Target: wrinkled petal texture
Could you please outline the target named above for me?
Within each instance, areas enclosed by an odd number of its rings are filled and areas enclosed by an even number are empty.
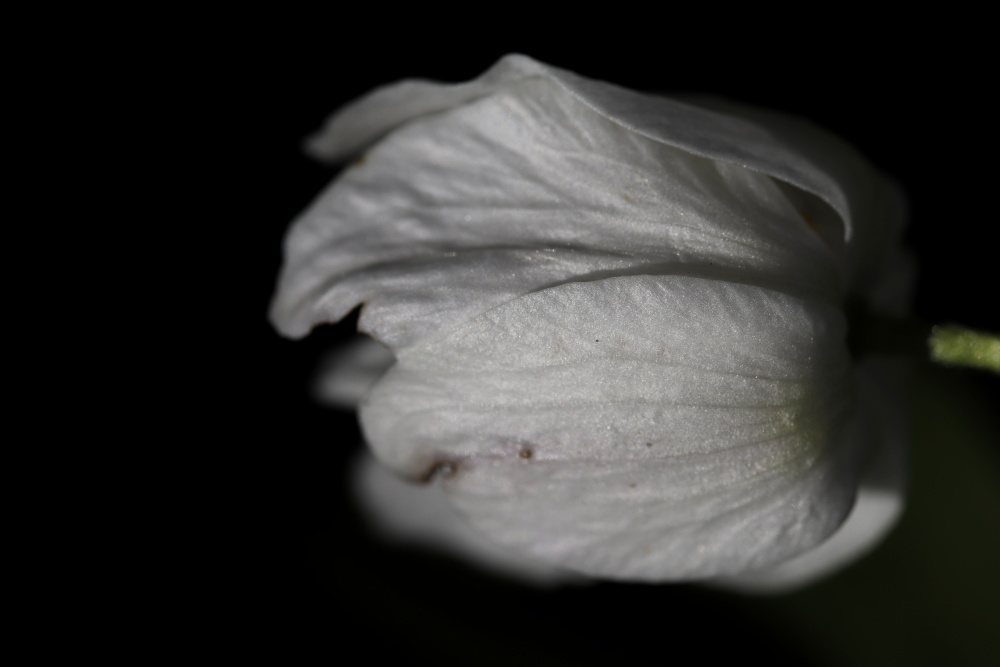
[[[844,321],[838,310],[753,286],[681,276],[626,276],[550,288],[504,304],[438,338],[405,351],[362,406],[362,424],[377,456],[392,468],[417,479],[442,471],[444,488],[460,511],[487,535],[539,559],[599,576],[649,580],[706,576],[735,572],[790,556],[821,541],[840,524],[853,502],[852,444],[836,441],[850,412],[850,365],[843,347]]]
[[[849,263],[838,246],[824,243],[814,227],[837,227],[843,236],[845,224],[821,198],[789,186],[779,176],[809,181],[787,165],[797,164],[806,175],[818,171],[802,156],[783,149],[761,126],[664,99],[642,96],[607,85],[589,93],[607,108],[616,91],[638,108],[626,120],[633,124],[656,118],[658,125],[638,131],[591,108],[593,103],[568,92],[557,77],[509,70],[506,84],[488,95],[402,125],[361,157],[299,220],[287,241],[287,262],[272,315],[286,335],[303,336],[315,323],[340,319],[358,303],[366,303],[360,327],[395,349],[529,291],[599,274],[680,273],[735,280],[835,302],[843,298]],[[710,159],[688,149],[702,135],[715,137],[701,152],[726,158]],[[334,142],[346,129],[334,121],[317,145]],[[827,186],[829,200],[846,199],[829,177],[811,179]],[[748,137],[763,145],[757,164],[748,166]],[[856,167],[847,147],[829,151]],[[834,142],[816,129],[815,142]],[[432,87],[447,99],[451,87]],[[663,115],[677,119],[664,127]]]
[[[451,86],[414,81],[380,89],[336,114],[310,145],[314,154],[333,160],[357,158],[295,223],[286,242],[286,258],[271,318],[286,336],[304,336],[317,323],[336,321],[363,303],[359,327],[390,348],[397,360],[361,407],[362,426],[375,454],[386,466],[412,479],[436,479],[459,512],[484,536],[543,563],[603,577],[653,581],[701,578],[764,570],[815,547],[834,532],[852,509],[870,441],[844,336],[843,302],[850,294],[884,311],[906,287],[905,257],[891,253],[901,215],[891,187],[850,147],[804,121],[724,103],[686,104],[591,81],[520,56],[509,56],[475,82]],[[345,396],[357,395],[361,381],[348,385]]]

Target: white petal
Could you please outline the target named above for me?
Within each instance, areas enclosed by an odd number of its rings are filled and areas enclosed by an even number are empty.
[[[515,55],[503,58],[492,68],[475,80],[458,84],[445,84],[421,80],[409,80],[383,86],[339,109],[329,117],[321,130],[308,141],[307,149],[314,157],[331,162],[339,162],[363,150],[399,125],[417,118],[447,110],[485,96],[502,87],[518,80],[543,75],[548,66],[523,56]]]
[[[897,522],[903,511],[906,480],[906,445],[909,433],[904,382],[908,369],[901,368],[898,361],[870,358],[861,363],[857,371],[858,409],[851,428],[852,438],[864,442],[863,448],[872,452],[871,459],[865,463],[856,502],[844,524],[826,541],[809,551],[771,567],[713,581],[713,585],[749,593],[766,594],[786,593],[808,585],[858,560],[877,546]]]
[[[395,475],[378,463],[368,452],[364,452],[355,463],[352,478],[356,497],[377,531],[387,540],[412,543],[462,556],[486,569],[537,585],[581,583],[585,580],[576,574],[564,569],[546,565],[499,546],[485,538],[459,517],[438,485],[416,485]]]
[[[591,80],[520,55],[509,55],[475,81],[451,86],[424,81],[406,81],[379,89],[334,114],[309,145],[315,156],[336,161],[354,154],[405,122],[473,102],[530,79],[540,79],[555,85],[603,117],[637,135],[704,157],[760,172],[809,193],[836,211],[840,231],[847,243],[851,290],[860,293],[878,272],[885,249],[897,241],[902,225],[895,194],[888,181],[849,144],[804,119],[719,99],[700,97],[696,104],[638,93],[609,83]],[[811,204],[803,213],[812,220],[820,208]]]
[[[314,397],[318,402],[333,407],[355,409],[374,384],[389,368],[395,361],[394,354],[384,346],[366,336],[359,336],[354,340],[333,350],[325,356],[321,363],[314,389]]]
[[[486,76],[494,84],[489,95],[413,120],[389,134],[340,178],[295,224],[286,246],[287,259],[271,315],[286,335],[302,336],[317,322],[335,321],[362,302],[361,328],[396,350],[472,318],[490,308],[528,292],[570,281],[636,273],[699,275],[768,287],[806,298],[839,302],[846,277],[837,254],[807,225],[785,187],[761,170],[769,168],[790,179],[789,164],[798,163],[803,174],[815,169],[780,143],[767,143],[773,133],[742,120],[545,69],[536,63],[534,75]],[[388,89],[351,108],[331,124],[330,136],[339,137],[357,124],[350,119],[385,106],[417,85],[430,98],[437,89],[441,106],[455,103],[455,88],[410,83],[402,89]],[[414,105],[421,111],[435,106],[426,100]],[[757,162],[744,167],[756,150]]]
[[[379,460],[405,475],[422,479],[440,471],[444,488],[459,511],[489,538],[544,562],[603,577],[657,581],[731,574],[784,560],[821,542],[839,526],[854,501],[857,452],[844,429],[852,410],[851,364],[843,345],[844,322],[838,309],[753,286],[681,276],[630,276],[556,286],[506,303],[439,337],[404,350],[362,407],[362,427]]]
[[[475,81],[454,85],[413,80],[382,87],[334,114],[309,144],[313,155],[336,161],[354,154],[401,124],[485,97],[532,78],[554,83],[600,115],[634,133],[698,155],[735,164],[773,176],[822,198],[845,219],[845,236],[851,236],[853,215],[867,203],[872,185],[871,168],[849,144],[804,120],[783,114],[717,100],[693,105],[663,97],[643,94],[553,67],[519,54],[508,55]]]

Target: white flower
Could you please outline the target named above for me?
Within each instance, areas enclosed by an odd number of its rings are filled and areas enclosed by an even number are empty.
[[[397,359],[360,405],[363,431],[379,462],[402,476],[437,483],[413,492],[375,482],[374,494],[411,494],[395,503],[373,500],[396,526],[411,521],[456,542],[459,518],[440,508],[417,520],[441,488],[458,514],[490,542],[530,562],[609,579],[661,581],[726,577],[747,587],[795,585],[832,569],[876,541],[899,513],[902,469],[899,411],[878,360],[853,361],[845,342],[845,302],[851,297],[884,314],[901,309],[907,273],[896,241],[901,215],[886,180],[849,146],[802,120],[713,101],[696,106],[592,81],[520,56],[508,56],[474,82],[453,86],[412,80],[382,88],[337,112],[310,145],[315,155],[334,161],[358,157],[293,225],[271,318],[284,335],[302,337],[317,323],[335,321],[363,303],[359,328],[390,348]]]

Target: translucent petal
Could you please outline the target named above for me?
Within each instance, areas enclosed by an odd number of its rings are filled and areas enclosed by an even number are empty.
[[[336,161],[354,154],[401,124],[485,97],[525,80],[538,79],[553,83],[599,114],[634,133],[698,155],[735,164],[779,178],[823,199],[845,218],[845,234],[850,237],[853,214],[867,204],[872,185],[871,168],[851,146],[818,127],[796,117],[717,100],[702,100],[697,106],[664,97],[643,94],[556,68],[518,54],[508,55],[474,82],[452,85],[421,81],[408,81],[382,87],[331,116],[323,130],[309,144],[314,155]]]
[[[336,161],[353,155],[405,122],[471,103],[528,80],[539,79],[556,86],[598,114],[634,134],[699,155],[766,174],[814,196],[836,211],[844,240],[848,240],[846,260],[852,292],[863,294],[880,271],[884,250],[897,241],[903,222],[894,188],[852,146],[802,118],[719,99],[701,97],[693,104],[660,96],[647,95],[580,76],[516,54],[505,57],[475,81],[451,86],[424,81],[405,81],[379,89],[334,114],[309,144],[315,156]],[[811,206],[801,212],[813,221],[820,207]]]
[[[768,287],[806,298],[839,302],[845,277],[838,256],[809,225],[785,188],[766,174],[726,161],[708,159],[687,149],[700,136],[681,129],[683,150],[598,111],[555,79],[536,76],[505,84],[488,96],[411,121],[385,137],[331,186],[294,225],[286,245],[286,262],[271,316],[286,335],[303,336],[314,323],[339,319],[359,303],[365,303],[360,327],[395,350],[452,327],[521,294],[570,281],[628,274],[677,274],[713,277]],[[683,109],[680,120],[716,114],[671,102],[665,109]],[[659,112],[664,101],[630,93],[628,99]],[[714,143],[701,152],[721,152]],[[600,103],[610,105],[607,93]]]
[[[405,476],[425,480],[437,473],[452,503],[480,532],[499,543],[547,563],[602,577],[657,581],[731,574],[784,560],[821,542],[841,524],[854,499],[858,450],[846,436],[853,398],[850,361],[843,346],[844,322],[838,309],[754,286],[682,276],[627,276],[558,286],[514,299],[436,338],[404,350],[363,405],[361,416],[366,438],[381,461]]]

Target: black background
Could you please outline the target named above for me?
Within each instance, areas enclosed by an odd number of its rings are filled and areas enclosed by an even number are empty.
[[[863,17],[819,31],[815,19],[793,17],[773,30],[749,29],[739,17],[704,17],[697,22],[593,17],[587,25],[539,25],[533,17],[494,16],[496,7],[478,16],[403,16],[391,9],[374,8],[346,15],[243,15],[203,25],[193,16],[156,65],[165,105],[178,130],[165,148],[183,158],[168,191],[180,205],[172,232],[185,248],[176,269],[198,275],[179,336],[191,354],[178,367],[189,383],[183,409],[204,424],[183,449],[206,500],[184,536],[183,559],[194,575],[189,631],[223,640],[221,650],[293,660],[306,656],[332,661],[356,649],[376,660],[433,658],[439,664],[600,664],[623,660],[655,661],[765,658],[774,665],[836,663],[807,633],[782,632],[761,619],[764,612],[741,599],[696,587],[603,585],[551,593],[520,588],[431,556],[388,548],[369,536],[345,489],[345,469],[361,440],[353,415],[320,408],[307,395],[321,353],[350,334],[350,324],[318,328],[307,340],[294,342],[277,337],[265,319],[287,225],[336,173],[303,157],[300,142],[340,105],[380,84],[411,76],[457,82],[475,77],[507,52],[520,52],[578,73],[642,90],[707,92],[800,114],[843,136],[903,185],[913,210],[907,241],[919,256],[916,314],[931,322],[950,321],[997,331],[994,227],[997,217],[995,170],[985,157],[995,149],[994,112],[985,101],[991,82],[984,43],[975,38],[943,42],[957,27],[929,20],[875,28]],[[998,382],[981,376],[968,378],[995,401]]]

